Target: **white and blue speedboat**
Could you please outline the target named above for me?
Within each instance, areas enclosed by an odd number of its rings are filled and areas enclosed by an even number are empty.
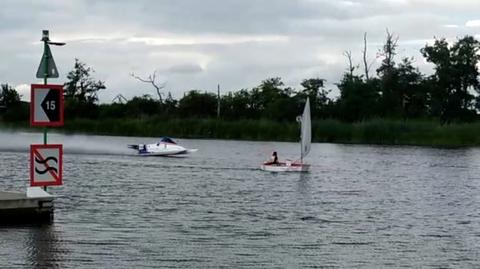
[[[183,147],[179,145],[170,138],[168,137],[162,137],[159,142],[150,144],[134,144],[128,145],[128,147],[137,151],[138,155],[143,156],[172,156],[183,155],[191,153],[197,151],[197,149],[188,149]]]

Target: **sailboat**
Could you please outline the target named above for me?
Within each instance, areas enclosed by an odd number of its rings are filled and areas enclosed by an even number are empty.
[[[301,127],[300,146],[300,159],[293,162],[288,160],[284,162],[275,163],[271,163],[267,162],[261,165],[261,170],[275,172],[308,172],[311,165],[304,163],[304,159],[310,151],[311,145],[311,126],[310,103],[308,97],[305,104],[304,110],[302,115],[297,117],[297,121],[300,122]]]

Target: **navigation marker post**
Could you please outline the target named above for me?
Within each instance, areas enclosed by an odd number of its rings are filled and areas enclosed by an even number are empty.
[[[31,126],[44,126],[43,133],[43,144],[47,146],[47,138],[48,126],[63,126],[63,85],[48,85],[47,82],[48,78],[58,78],[59,74],[49,45],[62,46],[67,43],[61,42],[52,42],[49,38],[49,30],[42,30],[42,39],[40,40],[44,42],[44,50],[36,75],[37,78],[43,78],[44,82],[44,85],[32,84],[31,87],[31,93],[30,120]],[[48,183],[47,185],[43,185],[46,192]],[[30,182],[33,182],[32,177]]]
[[[58,78],[59,76],[49,45],[54,45],[61,46],[66,44],[59,42],[51,42],[49,39],[49,31],[44,29],[41,41],[44,41],[44,52],[36,76],[38,78],[43,78],[44,85],[32,84],[31,89],[30,122],[31,126],[44,126],[44,144],[31,145],[30,160],[30,187],[27,187],[26,193],[10,192],[0,191],[0,224],[21,223],[19,224],[41,222],[51,222],[53,218],[53,203],[54,197],[50,194],[46,192],[46,186],[62,185],[62,164],[63,146],[58,144],[56,145],[47,145],[47,126],[63,126],[63,85],[47,85],[47,78]],[[44,190],[40,189],[43,185]]]
[[[62,46],[67,43],[61,42],[51,42],[49,38],[49,30],[42,30],[42,39],[40,40],[44,42],[44,50],[42,58],[36,74],[36,78],[44,78],[44,85],[47,85],[47,80],[49,77],[54,78],[58,78],[59,76],[53,56],[50,49],[49,44],[58,46]],[[47,133],[48,129],[45,127],[49,125],[45,125],[44,132],[44,144],[47,144]]]

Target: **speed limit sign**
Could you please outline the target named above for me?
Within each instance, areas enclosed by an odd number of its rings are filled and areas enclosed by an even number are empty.
[[[30,119],[30,126],[63,126],[64,122],[64,114],[63,89],[63,85],[52,85],[32,84],[31,87]]]

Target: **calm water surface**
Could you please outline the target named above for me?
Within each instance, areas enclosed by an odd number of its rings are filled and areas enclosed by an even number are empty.
[[[135,157],[124,146],[129,143],[154,142],[153,138],[49,135],[49,143],[64,143],[64,186],[48,188],[56,195],[54,224],[39,226],[0,227],[0,268],[255,268],[395,268],[399,267],[446,268],[480,268],[480,148],[451,149],[315,144],[307,160],[312,164],[312,172],[305,174],[279,174],[260,171],[257,166],[276,148],[280,159],[297,156],[299,149],[296,143],[223,141],[178,139],[180,144],[200,150],[187,158]],[[42,143],[42,134],[14,133],[0,133],[0,183],[3,190],[22,191],[28,183],[28,148],[30,143]]]

